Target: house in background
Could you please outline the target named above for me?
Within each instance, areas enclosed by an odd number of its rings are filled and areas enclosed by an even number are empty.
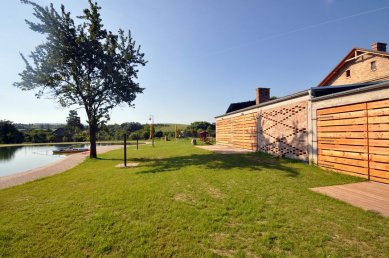
[[[307,161],[317,164],[321,167],[389,184],[389,54],[384,43],[374,43],[371,50],[356,48],[352,49],[346,56],[324,79],[318,86],[270,101],[270,90],[266,88],[256,88],[256,102],[232,103],[225,114],[216,117],[216,138],[217,144],[227,145],[257,151],[263,151],[274,155]]]
[[[341,61],[322,81],[318,86],[331,86],[378,81],[389,80],[389,54],[386,50],[387,44],[379,42],[371,44],[371,50],[360,48],[353,48]]]

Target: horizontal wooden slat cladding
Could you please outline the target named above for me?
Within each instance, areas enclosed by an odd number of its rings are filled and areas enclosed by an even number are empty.
[[[389,139],[379,139],[377,140],[373,139],[369,139],[369,146],[374,146],[389,147]]]
[[[368,154],[366,153],[347,152],[345,151],[327,150],[320,150],[319,148],[318,154],[321,155],[333,156],[338,157],[342,157],[351,159],[368,160]]]
[[[369,135],[369,139],[389,139],[389,132],[369,132],[368,135]]]
[[[375,117],[369,117],[368,122],[370,124],[379,124],[383,123],[384,124],[388,124],[389,122],[389,116],[379,116]]]
[[[318,127],[327,126],[346,125],[355,125],[366,124],[367,122],[367,117],[362,117],[364,118],[352,118],[348,119],[330,120],[318,121],[317,124]]]
[[[244,140],[246,139],[238,139],[234,138],[232,141],[232,143],[235,143],[233,144],[237,143],[248,144],[246,143],[251,143],[254,142],[249,139]]]
[[[385,171],[389,172],[389,165],[388,163],[376,162],[370,162],[370,168],[372,169],[376,169]]]
[[[389,108],[379,108],[381,109],[376,109],[368,110],[368,113],[369,117],[378,116],[389,115]]]
[[[367,125],[352,125],[350,126],[340,126],[322,127],[318,127],[317,130],[319,132],[362,132],[367,131]]]
[[[355,118],[362,117],[366,117],[366,113],[368,113],[364,110],[360,110],[362,111],[357,111],[344,113],[330,114],[322,115],[317,117],[317,120],[321,121],[324,120],[329,120],[342,119]]]
[[[371,109],[382,108],[389,107],[389,99],[385,99],[387,100],[376,101],[368,103],[367,104],[367,109]]]
[[[368,147],[366,146],[359,146],[343,145],[339,145],[325,144],[319,143],[318,146],[319,150],[325,150],[323,149],[332,150],[336,150],[352,152],[367,153]]]
[[[387,179],[376,177],[370,176],[370,180],[373,181],[382,183],[389,184],[389,179]]]
[[[382,155],[374,154],[370,154],[369,157],[370,161],[379,162],[384,162],[389,163],[389,155]]]
[[[319,142],[325,144],[333,144],[350,145],[366,145],[368,144],[367,139],[339,139],[341,138],[336,139],[320,138],[318,138]]]
[[[316,135],[318,135],[318,138],[367,138],[367,132],[320,132]]]
[[[368,168],[347,165],[334,163],[325,161],[319,161],[319,165],[322,166],[329,168],[335,169],[348,172],[355,173],[363,175],[367,175],[368,173]]]
[[[370,175],[376,177],[386,178],[389,179],[389,171],[384,171],[375,169],[371,169],[370,171]]]
[[[320,155],[318,157],[319,161],[325,161],[335,163],[343,164],[347,165],[352,164],[353,166],[366,167],[366,169],[369,165],[367,160],[359,160],[351,159],[336,157]]]
[[[245,114],[237,116],[234,116],[224,120],[218,120],[216,126],[217,137],[217,141],[223,140],[224,142],[228,141],[228,145],[251,150],[256,150],[257,132],[257,123],[256,121],[257,117],[257,113],[255,112],[253,113]]]
[[[389,129],[389,124],[369,124],[368,126],[368,130],[369,132],[380,131],[388,131]]]
[[[329,114],[339,113],[344,112],[357,111],[362,110],[366,110],[366,105],[364,103],[358,104],[343,106],[331,108],[321,109],[322,110],[317,110],[317,115],[319,116]]]
[[[317,111],[318,160],[320,166],[345,173],[349,173],[357,175],[363,174],[368,176],[371,180],[385,183],[389,183],[389,99],[386,100],[329,108]]]
[[[379,147],[369,147],[369,153],[372,154],[378,154],[389,155],[389,148]]]
[[[368,113],[369,144],[370,174],[370,178],[371,180],[385,183],[389,183],[389,100],[384,100],[382,101],[378,101],[367,103]]]
[[[236,137],[245,137],[252,138],[252,136],[255,136],[255,133],[249,132],[238,132],[240,131],[234,133],[235,138]]]

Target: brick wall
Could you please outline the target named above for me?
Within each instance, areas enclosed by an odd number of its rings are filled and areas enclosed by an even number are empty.
[[[366,82],[370,81],[389,80],[389,58],[386,57],[368,54],[350,61],[344,66],[342,70],[338,71],[337,74],[327,85],[342,85],[349,84]],[[371,69],[371,62],[376,61],[377,70],[373,71]],[[346,70],[350,70],[350,75],[348,78],[346,75]]]
[[[293,103],[273,108],[261,110],[258,117],[259,128],[258,137],[258,150],[269,153],[274,155],[281,156],[308,161],[308,138],[307,129],[308,125],[307,108],[308,101],[303,101],[301,102]]]
[[[275,155],[308,161],[308,144],[307,129],[308,125],[307,116],[307,100],[287,102],[282,106],[282,102],[275,105],[270,105],[260,110],[259,109],[253,110],[248,113],[235,114],[216,119],[216,138],[217,144],[226,145],[256,151],[263,151]]]

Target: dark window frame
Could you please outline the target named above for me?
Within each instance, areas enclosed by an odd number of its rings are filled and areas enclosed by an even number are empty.
[[[376,71],[377,69],[377,65],[376,61],[372,61],[370,64],[370,70],[372,71]]]

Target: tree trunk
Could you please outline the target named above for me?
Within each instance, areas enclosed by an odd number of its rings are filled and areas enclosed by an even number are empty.
[[[97,158],[96,144],[97,126],[98,125],[92,125],[91,123],[89,131],[90,135],[90,158]]]

